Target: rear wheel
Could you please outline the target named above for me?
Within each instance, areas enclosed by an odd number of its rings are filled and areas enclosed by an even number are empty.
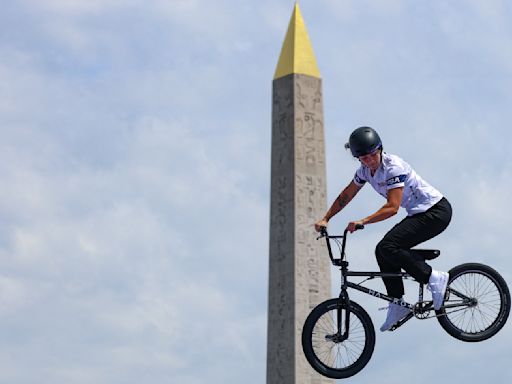
[[[302,346],[307,360],[316,371],[327,377],[337,379],[346,378],[354,375],[364,368],[371,358],[375,344],[375,333],[373,324],[367,312],[357,303],[351,301],[348,309],[345,303],[338,299],[332,299],[319,304],[306,319],[302,334]],[[343,338],[346,326],[347,310],[349,317],[349,326],[347,338]],[[341,323],[338,328],[338,318]]]
[[[483,341],[495,335],[506,323],[510,310],[510,294],[507,284],[500,274],[491,267],[476,263],[467,263],[452,268],[449,272],[450,277],[443,307],[437,313],[439,323],[450,335],[462,341],[473,342]]]

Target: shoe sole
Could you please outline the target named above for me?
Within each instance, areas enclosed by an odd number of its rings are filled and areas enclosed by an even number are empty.
[[[390,325],[391,326],[385,328],[382,326],[380,327],[380,331],[383,332],[389,331],[391,329],[402,320],[408,315],[410,311],[408,311],[398,320],[394,323]]]

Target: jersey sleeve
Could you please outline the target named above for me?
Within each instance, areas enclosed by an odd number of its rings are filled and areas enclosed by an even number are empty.
[[[361,166],[356,172],[353,180],[356,185],[360,187],[362,187],[366,182],[367,181],[364,175],[363,169]]]
[[[405,181],[407,177],[407,170],[402,167],[398,165],[393,165],[388,171],[386,177],[386,189],[388,190],[405,186]]]

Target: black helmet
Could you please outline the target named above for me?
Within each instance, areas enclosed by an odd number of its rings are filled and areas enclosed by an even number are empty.
[[[350,148],[351,152],[354,157],[360,157],[369,154],[382,147],[382,142],[377,132],[370,127],[364,126],[358,128],[353,131],[349,138],[349,142],[345,146],[346,148]]]

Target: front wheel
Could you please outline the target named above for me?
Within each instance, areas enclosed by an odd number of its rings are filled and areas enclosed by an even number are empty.
[[[445,331],[457,339],[468,342],[477,342],[485,340],[495,335],[506,323],[510,310],[510,294],[507,284],[500,274],[491,267],[476,263],[467,263],[452,268],[449,272],[450,277],[443,307],[437,313],[439,322]]]
[[[302,338],[303,351],[307,360],[316,371],[329,378],[340,379],[349,377],[354,375],[364,368],[371,358],[375,344],[375,333],[373,324],[367,312],[357,303],[350,301],[349,307],[339,299],[331,299],[319,304],[308,316],[303,327]],[[349,322],[348,330],[346,324],[347,317]]]

